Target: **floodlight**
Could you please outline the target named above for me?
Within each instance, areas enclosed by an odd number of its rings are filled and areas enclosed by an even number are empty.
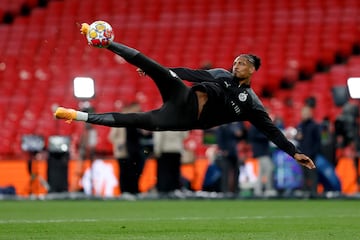
[[[92,78],[86,77],[77,77],[73,79],[74,89],[74,95],[76,98],[83,99],[90,99],[94,97],[95,93],[95,88],[94,81]]]
[[[360,77],[350,77],[349,79],[348,77],[347,84],[350,96],[353,99],[360,99]]]

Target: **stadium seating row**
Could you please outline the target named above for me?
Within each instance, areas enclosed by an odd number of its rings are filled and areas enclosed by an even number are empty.
[[[360,3],[354,0],[336,0],[292,1],[288,0],[239,2],[234,0],[228,1],[214,1],[210,4],[204,0],[185,0],[175,4],[173,0],[104,1],[100,4],[94,0],[81,1],[77,0],[50,1],[46,8],[35,8],[37,1],[32,0],[1,1],[0,12],[17,11],[22,4],[26,3],[33,7],[30,16],[18,16],[13,23],[0,25],[0,99],[0,116],[4,121],[4,128],[0,129],[0,135],[6,140],[0,147],[0,154],[20,153],[19,142],[23,134],[34,133],[43,135],[81,133],[82,124],[64,125],[52,120],[51,109],[57,104],[78,108],[79,101],[72,96],[72,79],[77,76],[87,76],[94,77],[96,84],[96,99],[91,101],[98,112],[111,111],[115,100],[130,102],[140,97],[144,110],[149,110],[159,105],[160,101],[154,84],[148,78],[139,78],[133,68],[109,52],[88,47],[83,39],[78,33],[79,23],[101,19],[109,21],[115,29],[115,39],[137,48],[167,66],[184,66],[196,68],[209,61],[215,67],[229,68],[236,54],[243,52],[251,52],[261,56],[264,65],[254,78],[253,88],[260,94],[266,88],[276,98],[264,101],[275,114],[281,116],[287,125],[295,125],[299,119],[299,110],[305,98],[314,95],[320,105],[315,117],[319,120],[329,115],[333,118],[339,111],[332,102],[331,89],[333,85],[344,85],[348,77],[358,73],[359,57],[352,57],[346,65],[337,64],[335,56],[350,57],[353,52],[353,47],[359,40],[359,27]],[[306,81],[296,83],[292,91],[279,90],[280,83],[289,67],[289,62],[296,62],[296,71],[305,72],[309,77],[316,72],[319,63],[326,67],[331,67],[329,72],[316,74]],[[111,151],[106,136],[108,129],[99,127],[100,137],[99,149]],[[288,103],[289,97],[293,103]]]

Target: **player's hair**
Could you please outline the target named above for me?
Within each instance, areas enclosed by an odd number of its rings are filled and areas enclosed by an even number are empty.
[[[247,59],[250,63],[254,65],[256,71],[257,70],[260,68],[261,64],[261,59],[257,56],[253,54],[241,54],[240,57],[243,57]]]

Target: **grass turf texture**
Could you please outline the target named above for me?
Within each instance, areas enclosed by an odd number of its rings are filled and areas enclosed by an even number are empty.
[[[68,200],[70,201],[0,201],[0,239],[87,239],[155,239],[159,240],[194,239],[278,239],[314,239],[318,240],[325,239],[360,239],[360,201],[352,200],[193,200],[126,201]]]

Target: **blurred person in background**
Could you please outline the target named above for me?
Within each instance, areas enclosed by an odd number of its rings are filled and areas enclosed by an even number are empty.
[[[81,179],[85,171],[85,161],[90,159],[90,164],[91,166],[96,156],[96,149],[98,142],[98,133],[96,129],[90,123],[85,123],[82,131],[79,137],[79,140],[77,144],[78,156],[75,163],[75,175],[74,177],[75,181],[71,182],[69,190],[72,192],[75,192],[84,190],[81,184]],[[86,101],[79,104],[82,111],[90,113],[95,111],[89,102]]]
[[[177,190],[181,189],[181,161],[182,155],[184,151],[184,141],[188,135],[188,131],[163,131],[159,132],[154,132],[153,134],[154,154],[157,160],[157,181],[156,188],[161,197],[163,195],[168,197]]]
[[[114,156],[118,161],[120,169],[120,184],[119,184],[121,193],[125,196],[126,195],[134,195],[139,193],[139,179],[143,169],[145,158],[144,151],[143,147],[141,143],[142,135],[141,130],[133,127],[127,127],[123,128],[111,128],[108,138],[113,145],[113,152]],[[135,112],[140,110],[140,106],[137,102],[133,102],[123,108],[122,112],[127,113]]]
[[[253,126],[250,126],[247,139],[252,148],[253,156],[257,160],[259,164],[259,168],[258,183],[254,190],[255,196],[270,196],[275,194],[273,186],[273,177],[274,165],[273,161],[271,157],[271,153],[270,142],[267,137]]]
[[[347,101],[342,107],[342,111],[340,115],[336,117],[335,123],[335,127],[336,143],[339,149],[340,148],[345,148],[353,144],[359,137],[354,130],[357,129],[357,120],[360,114],[359,113],[359,109],[357,104],[353,101]]]
[[[93,161],[95,157],[97,142],[98,144],[98,135],[97,131],[91,124],[87,123],[84,124],[84,129],[81,134],[80,137],[78,147],[79,154],[80,160],[85,161],[83,160],[89,159],[87,160]],[[89,102],[85,101],[80,103],[80,108],[81,106],[82,111],[89,113],[93,113],[94,109]]]
[[[320,125],[321,131],[321,152],[324,157],[335,167],[336,165],[336,140],[334,128],[333,124],[329,118],[325,117],[321,123]]]
[[[86,123],[84,126],[84,130],[81,135],[80,137],[79,146],[79,152],[80,160],[85,161],[83,160],[87,160],[93,161],[95,157],[96,152],[96,148],[98,141],[98,137],[97,130],[90,124]]]
[[[317,155],[321,153],[321,139],[319,123],[318,125],[313,118],[313,106],[305,105],[301,111],[301,121],[297,127],[298,133],[297,131],[296,139],[299,145],[299,149],[302,151],[312,159],[316,159]],[[313,198],[318,196],[317,190],[318,180],[318,175],[317,171],[309,171],[309,169],[303,168],[303,176],[304,180],[303,185],[304,196]]]
[[[220,126],[216,128],[216,142],[218,146],[218,156],[217,163],[221,170],[221,192],[226,193],[224,194],[231,193],[237,194],[239,190],[239,174],[240,160],[238,156],[238,145],[239,141],[243,139],[245,135],[245,129],[244,125],[240,122],[236,122],[232,123],[226,124]]]

